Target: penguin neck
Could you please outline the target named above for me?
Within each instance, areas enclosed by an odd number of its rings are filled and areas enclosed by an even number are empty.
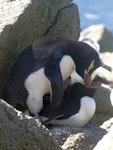
[[[71,75],[75,69],[75,64],[71,56],[67,55],[66,55],[64,56],[63,56],[60,62],[60,68],[63,80],[64,82],[70,75],[71,77]]]
[[[87,88],[87,92],[86,90],[87,94],[87,96],[92,97],[94,97],[95,91],[96,93],[97,88]]]
[[[93,98],[95,93],[97,89],[98,88],[87,88],[83,91],[81,90],[80,94],[78,91],[78,97],[83,97],[87,96]]]

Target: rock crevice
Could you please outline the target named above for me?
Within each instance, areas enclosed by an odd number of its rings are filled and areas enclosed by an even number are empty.
[[[54,26],[58,21],[58,20],[61,16],[63,10],[64,12],[64,10],[69,8],[72,7],[73,3],[69,4],[68,6],[64,6],[58,10],[56,16],[54,17],[54,21],[53,22],[46,30],[44,34],[45,37]]]

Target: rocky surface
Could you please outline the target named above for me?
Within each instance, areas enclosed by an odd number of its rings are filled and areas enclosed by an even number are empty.
[[[110,79],[113,79],[113,49],[112,52],[107,52],[101,53],[101,58],[105,64],[111,67],[112,68],[112,72],[108,74],[107,75],[106,77]],[[103,71],[103,75],[104,74],[107,72]]]
[[[47,129],[43,126],[41,124],[38,120],[36,120],[29,116],[25,115],[21,112],[17,111],[11,106],[7,104],[7,103],[0,99],[0,149],[11,150],[22,150],[24,149],[29,150],[33,149],[34,150],[41,149],[45,150],[49,150],[51,146],[51,149],[60,150],[60,148],[57,144],[53,137]]]
[[[109,132],[111,128],[113,125],[113,117],[103,123],[100,127],[104,129]]]
[[[113,146],[112,147],[113,140],[112,142],[113,136],[113,118],[107,121],[102,125],[100,127],[90,122],[86,126],[82,128],[60,127],[57,126],[53,127],[49,127],[49,129],[48,129],[44,126],[42,126],[40,122],[29,116],[24,114],[21,112],[16,110],[11,106],[2,100],[0,100],[0,149],[4,149],[11,150],[9,149],[15,150],[19,149],[20,150],[26,149],[30,150],[31,148],[35,150],[35,149],[46,150],[53,149],[58,150],[62,149],[63,150],[78,150],[76,149],[83,150],[93,150],[93,147],[95,150],[99,149],[106,150],[112,150]]]
[[[110,129],[109,127],[109,132],[103,136],[103,137],[97,144],[93,150],[113,150],[113,118],[112,121],[112,125]],[[110,121],[107,121],[107,124],[110,128],[111,122],[111,118]],[[108,124],[108,122],[109,122],[109,123]]]
[[[21,51],[25,48],[35,40],[39,39],[42,36],[49,34],[61,34],[66,36],[71,39],[77,40],[79,37],[80,31],[79,18],[78,9],[76,5],[71,3],[73,1],[71,0],[56,0],[58,1],[52,0],[54,1],[48,0],[49,1],[43,0],[44,1],[36,0],[25,0],[27,1],[21,0],[1,0],[0,3],[0,78],[0,92],[4,85],[11,68],[15,60]]]
[[[101,138],[105,135],[107,131],[93,124],[89,123],[86,127],[82,128],[59,127],[53,127],[49,129],[45,128],[47,127],[42,126],[40,122],[29,116],[25,115],[21,112],[16,110],[11,106],[2,100],[0,100],[0,149],[4,149],[11,150],[9,149],[15,150],[20,149],[18,150],[28,149],[26,150],[34,149],[46,150],[53,149],[58,150],[62,149],[66,150],[68,149],[91,150]]]
[[[107,87],[102,87],[100,88],[99,88],[95,94],[94,99],[95,97],[96,105],[96,111],[94,117],[92,118],[93,122],[99,125],[103,124],[103,122],[109,119],[113,116],[113,107],[111,103],[110,95],[111,93],[111,89]]]
[[[79,149],[80,150],[92,150],[96,144],[103,136],[104,135],[106,134],[106,130],[103,129],[91,123],[88,124],[88,125],[82,128],[77,128],[61,127],[55,127],[52,129],[50,129],[51,132],[55,138],[56,139],[58,140],[59,144],[63,150],[71,150],[71,149],[75,150]]]
[[[99,43],[100,45],[101,52],[107,52],[105,51],[113,52],[113,41],[112,43],[113,39],[113,36],[104,25],[94,25],[90,26],[82,31],[81,33],[81,37],[84,38],[89,38]]]

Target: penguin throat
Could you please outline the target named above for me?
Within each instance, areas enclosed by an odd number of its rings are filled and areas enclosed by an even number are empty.
[[[71,75],[75,69],[75,64],[71,56],[67,55],[66,55],[61,59],[60,64],[60,68],[63,80],[64,82],[70,75],[71,77]]]

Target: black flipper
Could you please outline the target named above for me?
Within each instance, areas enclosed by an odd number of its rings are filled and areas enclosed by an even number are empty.
[[[45,74],[50,81],[51,85],[52,93],[52,98],[51,109],[55,109],[59,107],[60,107],[61,102],[62,100],[64,89],[62,74],[61,73],[59,64],[62,57],[62,55],[60,51],[55,51],[57,52],[53,53],[52,54],[50,57],[48,62],[45,67]]]
[[[51,118],[46,119],[48,120],[42,121],[40,122],[44,125],[47,125],[51,123],[53,120],[58,119],[60,119],[58,118],[65,116],[62,114],[60,114]]]

